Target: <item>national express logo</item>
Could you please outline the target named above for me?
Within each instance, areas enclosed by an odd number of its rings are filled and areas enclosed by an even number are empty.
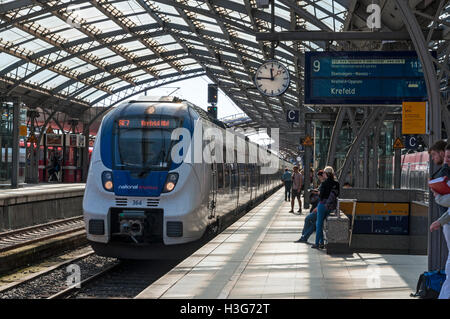
[[[119,185],[118,188],[120,190],[137,190],[139,189],[139,185],[135,184],[137,185]]]
[[[125,184],[127,185],[119,185],[118,188],[120,190],[158,190],[158,188],[157,186],[147,185],[131,185]]]

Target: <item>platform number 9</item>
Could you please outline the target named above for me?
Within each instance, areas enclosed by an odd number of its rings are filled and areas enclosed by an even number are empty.
[[[67,265],[66,272],[70,274],[67,278],[66,281],[66,283],[68,287],[72,287],[74,286],[78,288],[82,287],[81,286],[81,271],[79,266],[75,264],[72,264],[68,266]]]
[[[313,62],[314,72],[319,72],[320,70],[320,61],[318,60],[316,60]]]

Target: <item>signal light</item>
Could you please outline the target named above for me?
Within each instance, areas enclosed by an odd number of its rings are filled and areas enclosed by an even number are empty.
[[[208,103],[216,104],[218,100],[217,96],[218,94],[218,85],[216,84],[208,84]]]
[[[217,107],[215,106],[209,106],[207,109],[208,113],[212,118],[217,119]]]

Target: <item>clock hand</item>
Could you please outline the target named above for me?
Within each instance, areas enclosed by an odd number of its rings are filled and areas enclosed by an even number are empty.
[[[273,73],[273,68],[270,69],[271,78],[270,78],[273,82],[274,78]]]
[[[266,79],[273,80],[273,78],[267,77],[257,77],[258,81],[260,79]]]

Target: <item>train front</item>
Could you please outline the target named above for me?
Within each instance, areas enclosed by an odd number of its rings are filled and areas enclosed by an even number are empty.
[[[138,101],[126,104],[119,107],[104,118],[95,144],[83,202],[84,216],[88,239],[96,252],[102,255],[115,256],[117,247],[125,247],[160,244],[165,245],[185,243],[202,235],[199,227],[185,227],[197,217],[192,216],[201,200],[199,196],[200,182],[192,168],[187,164],[174,162],[171,157],[172,147],[178,142],[171,139],[172,132],[177,128],[184,128],[191,133],[193,124],[186,103],[151,103]]]

